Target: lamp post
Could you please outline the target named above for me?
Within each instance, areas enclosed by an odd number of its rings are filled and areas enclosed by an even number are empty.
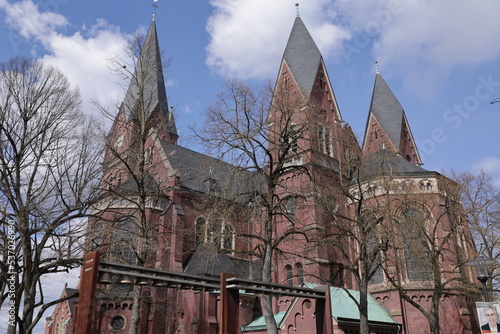
[[[474,266],[476,269],[477,279],[482,283],[485,300],[487,302],[489,302],[489,296],[488,298],[487,288],[486,284],[489,278],[489,276],[487,268],[488,265],[491,265],[496,263],[496,261],[488,259],[486,259],[482,256],[477,256],[474,260],[464,263],[464,265],[469,266]]]

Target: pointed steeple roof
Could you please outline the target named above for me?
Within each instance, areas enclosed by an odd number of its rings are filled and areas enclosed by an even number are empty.
[[[159,46],[155,21],[153,20],[150,26],[143,45],[140,51],[140,55],[131,81],[125,97],[124,104],[126,121],[129,121],[137,117],[137,111],[141,102],[144,106],[146,118],[149,118],[153,111],[158,108],[165,118],[168,123],[168,131],[172,134],[177,135],[176,125],[168,107],[161,57],[161,52]],[[143,96],[142,103],[139,98],[141,93]]]
[[[379,149],[388,149],[392,146],[394,153],[402,154],[407,160],[417,164],[422,164],[403,108],[398,100],[380,73],[377,72],[372,97],[367,124],[365,134],[363,149],[366,153],[368,151],[367,142],[370,138],[376,145]],[[385,136],[381,135],[371,136],[371,126],[376,126],[382,130]],[[375,151],[372,148],[371,152]]]
[[[389,138],[396,147],[399,147],[401,133],[401,129],[404,113],[404,109],[379,72],[376,76],[372,98],[371,102],[370,111],[377,119],[385,131]]]
[[[294,78],[306,97],[310,96],[313,86],[315,82],[319,66],[322,59],[321,53],[302,20],[299,16],[297,16],[294,23],[284,54],[283,58]]]

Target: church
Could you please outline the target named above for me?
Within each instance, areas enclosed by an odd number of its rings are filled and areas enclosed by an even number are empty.
[[[246,152],[260,142],[259,152],[246,155],[246,164],[229,163],[179,145],[174,110],[169,108],[155,21],[150,26],[142,45],[125,98],[107,137],[100,198],[89,218],[88,250],[99,250],[103,260],[207,277],[218,277],[222,272],[247,279],[308,288],[325,287],[330,290],[333,333],[359,334],[363,315],[371,333],[431,334],[431,322],[438,323],[440,333],[475,333],[474,296],[470,292],[475,280],[474,271],[459,265],[476,256],[474,243],[456,197],[457,184],[437,172],[425,170],[403,108],[380,73],[375,74],[373,92],[361,145],[341,113],[322,55],[301,17],[297,14],[282,57],[270,103],[261,120],[262,128],[238,127],[253,116],[244,109],[247,96],[240,86],[232,86],[237,114],[231,123],[223,123],[224,113],[220,109],[213,137],[231,148]],[[137,333],[218,334],[220,322],[220,291],[186,289],[135,282],[129,285],[99,284],[92,327],[94,333],[129,333],[130,326],[137,325]],[[267,300],[279,333],[315,333],[315,300],[296,296],[273,296]],[[241,333],[266,333],[265,296],[240,290],[239,323]],[[76,297],[60,303],[46,322],[46,334],[72,333],[79,302]],[[238,129],[231,136],[227,130],[231,125]],[[62,297],[75,290],[65,287]]]

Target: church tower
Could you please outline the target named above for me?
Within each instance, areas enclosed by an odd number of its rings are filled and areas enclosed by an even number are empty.
[[[473,311],[464,294],[463,286],[470,283],[470,278],[461,267],[466,259],[475,257],[475,251],[467,222],[460,204],[457,183],[438,173],[421,168],[422,163],[403,108],[381,75],[377,71],[364,139],[362,161],[356,191],[364,210],[373,209],[381,223],[374,228],[378,243],[387,242],[388,247],[380,258],[381,265],[369,282],[369,292],[389,309],[395,320],[401,323],[403,333],[429,333],[429,323],[417,307],[426,312],[427,316],[437,318],[443,333],[456,333],[459,326],[466,332],[471,330],[471,322],[474,318]],[[455,327],[449,328],[450,324],[460,324]]]
[[[343,121],[326,67],[321,53],[301,18],[297,16],[293,25],[280,66],[278,77],[276,81],[275,96],[273,107],[278,104],[278,100],[283,101],[283,96],[287,96],[288,108],[294,109],[294,114],[291,118],[291,123],[296,129],[300,129],[300,138],[297,144],[300,151],[300,159],[303,163],[324,161],[326,159],[332,158],[337,161],[342,159],[343,155],[342,144],[344,135],[350,130],[348,126],[343,126]],[[271,115],[273,121],[278,123],[278,116]]]
[[[276,281],[283,284],[298,285],[305,281],[323,284],[333,282],[340,285],[342,281],[332,263],[340,261],[342,256],[333,250],[329,244],[309,243],[300,237],[301,233],[309,235],[311,239],[318,237],[332,224],[325,217],[323,206],[329,205],[335,211],[344,207],[335,201],[342,197],[339,184],[346,181],[348,158],[360,153],[360,148],[350,127],[344,123],[322,55],[302,19],[297,14],[280,65],[269,116],[269,143],[271,150],[276,146],[275,154],[280,154],[287,143],[291,143],[280,179],[280,185],[282,193],[278,194],[283,207],[283,221],[279,220],[276,225],[278,235],[289,233],[291,225],[298,233],[282,244],[282,249],[290,255],[277,260]],[[318,199],[319,188],[329,192],[330,204],[325,203],[326,196]],[[279,161],[279,157],[274,156],[274,161]]]
[[[423,165],[412,135],[410,127],[403,108],[379,72],[377,72],[370,107],[365,133],[363,148],[363,154],[369,154],[384,149],[400,155],[405,159],[410,162],[417,165]]]

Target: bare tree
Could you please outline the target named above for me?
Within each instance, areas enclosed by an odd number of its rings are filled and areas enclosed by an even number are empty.
[[[305,110],[300,108],[306,104],[296,96],[278,88],[274,90],[269,87],[257,92],[243,83],[235,81],[228,81],[223,91],[219,93],[217,102],[206,110],[206,122],[201,130],[195,132],[212,154],[218,158],[235,164],[241,169],[255,174],[253,187],[241,186],[241,193],[233,193],[233,198],[245,198],[249,211],[245,225],[253,228],[238,233],[239,238],[247,238],[252,246],[248,251],[262,263],[262,280],[270,283],[272,279],[272,269],[278,255],[283,255],[282,243],[296,235],[301,235],[305,238],[304,226],[295,223],[290,211],[286,209],[287,202],[309,192],[302,189],[293,188],[283,181],[284,176],[293,174],[308,177],[307,167],[300,163],[300,140],[305,140],[303,134],[307,126]],[[268,333],[277,333],[272,307],[272,296],[266,294],[263,298],[263,310]]]
[[[101,198],[92,223],[94,247],[99,247],[107,259],[141,266],[145,265],[154,266],[157,260],[156,256],[166,251],[164,239],[165,234],[160,231],[159,216],[169,202],[168,192],[172,184],[161,176],[162,157],[158,153],[161,140],[177,140],[172,115],[167,105],[163,74],[163,66],[156,39],[155,27],[153,25],[146,38],[136,35],[126,48],[123,56],[118,56],[111,60],[111,65],[114,71],[129,83],[125,98],[116,116],[111,130],[106,139],[106,153],[104,161],[104,173],[101,183]],[[130,334],[137,333],[140,320],[141,309],[147,309],[149,304],[144,297],[148,294],[142,286],[137,285],[125,291],[132,299],[132,315],[130,323]],[[113,288],[106,291],[110,295],[116,293],[123,299],[123,288],[115,292]],[[98,105],[105,115],[111,116],[115,114]]]
[[[391,204],[381,186],[381,178],[371,178],[375,175],[381,176],[380,171],[368,173],[366,163],[364,164],[358,144],[353,134],[346,129],[345,133],[337,144],[340,152],[345,155],[337,166],[338,173],[334,182],[325,180],[326,175],[331,175],[330,168],[325,170],[325,176],[320,175],[314,179],[316,189],[315,193],[317,202],[323,211],[325,232],[317,241],[318,245],[332,249],[335,256],[330,258],[331,265],[336,268],[334,277],[330,284],[344,288],[358,308],[360,316],[360,333],[369,333],[368,314],[368,297],[369,285],[374,282],[380,280],[383,269],[383,254],[390,246],[390,231],[385,223],[390,209]],[[352,295],[349,289],[359,289],[359,295]]]
[[[462,264],[476,252],[470,234],[469,227],[459,197],[459,185],[443,176],[436,173],[432,178],[431,174],[425,182],[421,179],[398,178],[392,181],[394,198],[391,215],[387,217],[392,230],[391,246],[384,254],[386,262],[385,271],[386,277],[399,293],[400,297],[417,309],[428,321],[430,333],[436,334],[440,333],[440,307],[444,296],[457,296],[467,298],[471,284],[470,277]],[[431,291],[430,305],[422,305],[413,298],[413,290]],[[472,306],[467,304],[462,307]]]
[[[441,296],[450,295],[461,295],[467,298],[471,284],[467,271],[462,265],[470,255],[475,253],[467,222],[458,197],[459,185],[437,173],[428,172],[416,166],[412,167],[402,157],[384,150],[368,155],[360,155],[355,140],[344,140],[346,156],[339,168],[341,176],[336,183],[327,183],[316,177],[317,196],[325,215],[327,231],[318,242],[333,248],[338,255],[333,263],[338,269],[338,279],[332,284],[359,289],[359,296],[351,296],[360,311],[360,333],[369,333],[368,322],[368,292],[373,285],[380,284],[387,280],[400,297],[418,309],[427,319],[432,333],[439,333],[439,313]],[[419,289],[432,292],[432,304],[425,307],[414,300],[412,292]]]
[[[9,298],[9,333],[30,333],[49,304],[45,299],[41,282],[43,276],[75,268],[81,264],[82,254],[81,241],[84,236],[84,218],[98,194],[95,187],[100,171],[101,144],[98,139],[99,124],[84,117],[80,110],[80,97],[77,89],[72,89],[64,75],[55,68],[43,65],[41,61],[22,58],[15,58],[0,65],[0,193],[2,212],[0,239],[4,250],[1,263],[2,302]]]
[[[460,185],[460,198],[462,202],[465,213],[469,222],[471,231],[474,239],[479,249],[479,254],[488,259],[496,260],[497,264],[488,268],[491,279],[488,282],[489,286],[489,290],[498,296],[500,292],[500,273],[499,269],[500,253],[500,189],[494,185],[494,181],[491,175],[481,170],[478,174],[473,174],[469,172],[458,173],[451,171],[451,178],[456,180]]]

